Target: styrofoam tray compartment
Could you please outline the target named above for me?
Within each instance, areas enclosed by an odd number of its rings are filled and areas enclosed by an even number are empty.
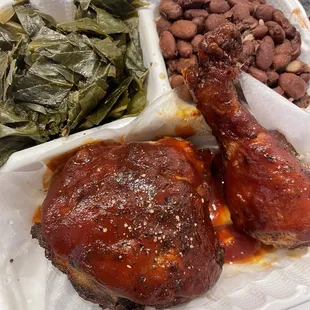
[[[171,91],[163,59],[158,44],[158,40],[154,20],[158,1],[150,1],[151,5],[140,10],[140,35],[143,48],[145,64],[150,70],[148,81],[148,98],[149,106],[138,118],[123,119],[64,138],[58,139],[14,154],[0,172],[0,306],[0,310],[53,310],[64,309],[87,310],[99,310],[98,306],[85,301],[79,297],[65,276],[53,267],[44,256],[44,251],[30,235],[31,220],[35,210],[44,197],[42,186],[42,176],[46,169],[41,161],[90,141],[98,139],[115,139],[136,140],[151,139],[161,135],[175,135],[175,127],[191,125],[197,129],[197,137],[196,142],[201,143],[204,137],[210,133],[201,116],[191,117],[195,108],[178,101]],[[252,310],[257,309],[274,310],[287,309],[310,300],[310,256],[306,249],[288,254],[285,250],[268,255],[260,264],[247,265],[225,265],[223,273],[219,281],[211,291],[187,304],[175,308],[178,309],[211,309],[220,310],[241,309]],[[307,20],[302,8],[296,0],[275,0],[269,2],[287,13],[297,9],[298,17],[293,14],[288,15],[297,26],[305,39],[309,37],[309,30],[300,26],[300,20]],[[35,2],[59,9],[59,3],[70,5],[70,0],[37,0]],[[304,54],[310,47],[310,42],[306,39],[303,48]],[[0,10],[12,1],[0,0]],[[164,93],[169,94],[154,101]],[[14,258],[14,264],[9,263],[10,258]]]
[[[246,73],[242,73],[240,77],[240,83],[249,107],[249,108],[260,124],[269,130],[277,130],[286,136],[287,140],[293,145],[299,154],[303,154],[301,157],[305,162],[310,163],[310,139],[306,138],[310,136],[310,104],[306,109],[302,109],[291,103],[290,101],[276,93],[271,89]],[[302,45],[300,59],[310,65],[310,23],[302,6],[298,0],[267,0],[267,3],[282,11],[292,24],[296,26],[300,33],[302,38]],[[153,14],[153,20],[159,17],[158,7],[160,0],[152,0],[149,9],[148,15],[149,19],[147,24],[151,26],[151,17]],[[167,71],[164,66],[160,71],[164,72],[163,76],[168,76]],[[158,35],[154,41],[157,45],[154,50],[158,50]],[[310,96],[310,82],[308,82],[308,93]],[[303,128],[302,132],[299,128]],[[170,85],[167,86],[170,90]]]
[[[156,99],[171,89],[167,76],[164,61],[162,57],[158,43],[158,38],[156,30],[153,20],[153,10],[149,10],[153,5],[146,8],[142,8],[139,12],[139,28],[141,44],[143,52],[144,64],[149,69],[147,80],[147,104],[151,104]],[[103,128],[111,128],[111,129],[123,127],[135,119],[135,116],[130,118],[120,119],[101,126],[74,134],[67,137],[57,139],[13,154],[6,164],[0,170],[1,171],[8,171],[15,170],[19,167],[37,160],[43,152],[53,149],[70,141],[70,146],[72,146],[71,142],[84,136],[94,133]],[[45,13],[53,16],[58,21],[70,20],[74,15],[74,9],[73,0],[31,0],[30,2],[37,8]],[[4,10],[11,6],[14,0],[0,0],[0,11]]]

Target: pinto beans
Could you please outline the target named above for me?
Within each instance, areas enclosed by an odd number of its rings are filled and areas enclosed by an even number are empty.
[[[219,14],[224,13],[230,10],[230,7],[226,0],[211,0],[209,4],[209,8],[211,13],[214,13]]]
[[[267,79],[267,75],[265,71],[258,69],[252,66],[252,67],[249,68],[248,73],[258,80],[263,83],[266,83],[268,78]]]
[[[265,22],[272,21],[273,15],[274,10],[275,10],[272,6],[268,5],[259,5],[256,10],[254,15],[256,19],[261,19]]]
[[[278,82],[279,78],[279,74],[277,72],[273,71],[268,71],[267,74],[267,79],[268,77],[267,84],[270,88],[271,87],[275,86]]]
[[[185,84],[183,84],[176,88],[176,91],[179,97],[186,102],[192,102],[193,99],[190,92],[188,88]]]
[[[269,33],[270,35],[276,44],[280,44],[284,41],[285,37],[285,33],[281,26],[276,23],[277,22],[271,21],[269,21],[264,24],[268,27]]]
[[[191,21],[196,25],[197,29],[197,33],[200,34],[204,32],[205,28],[205,18],[203,17],[196,17]]]
[[[283,89],[285,93],[289,98],[293,98],[294,100],[298,100],[306,94],[307,86],[306,82],[300,77],[294,74],[290,73],[284,73],[280,76],[279,81],[279,86]]]
[[[282,44],[276,46],[275,50],[275,54],[286,54],[291,55],[292,53],[292,45],[290,41],[286,39]]]
[[[188,20],[192,20],[197,17],[201,17],[205,18],[209,15],[207,11],[202,9],[189,9],[191,10],[186,10],[184,14],[184,18]]]
[[[279,72],[283,72],[290,62],[291,60],[291,56],[288,54],[277,54],[274,56],[273,63],[273,68]]]
[[[178,73],[182,74],[182,72],[183,70],[193,66],[197,63],[197,59],[196,55],[193,55],[189,58],[180,58],[177,62],[176,69]]]
[[[168,31],[164,31],[161,36],[160,39],[160,47],[162,51],[163,57],[166,58],[166,59],[175,57],[177,54],[176,41],[173,35]]]
[[[302,73],[300,76],[307,84],[310,80],[310,73]]]
[[[176,37],[180,39],[186,40],[190,40],[191,39],[196,35],[197,31],[197,27],[192,21],[184,20],[178,20],[172,24],[171,29],[170,29],[172,34]]]
[[[183,9],[197,9],[202,8],[205,3],[205,0],[175,0],[175,2],[179,4]]]
[[[245,18],[250,16],[250,12],[247,6],[241,5],[243,4],[239,4],[235,6],[234,6],[232,10],[233,14],[233,20],[237,22],[239,22],[243,20]]]
[[[228,0],[229,5],[232,7],[236,5],[241,4],[249,8],[251,15],[254,11],[254,6],[250,1],[246,0]]]
[[[294,60],[288,64],[286,68],[286,72],[292,73],[299,74],[303,73],[307,67],[305,63],[300,60]]]
[[[301,36],[299,32],[296,32],[295,36],[294,37],[290,42],[291,42],[292,50],[291,54],[292,60],[294,60],[298,58],[300,56],[301,52]]]
[[[193,48],[191,44],[191,43],[188,42],[183,40],[178,40],[177,43],[177,49],[181,57],[187,58],[191,56],[193,52]]]
[[[274,52],[272,47],[269,43],[263,42],[262,42],[258,48],[256,58],[256,64],[258,68],[262,70],[266,70],[270,67],[273,62],[274,56]]]
[[[174,20],[178,19],[182,17],[183,11],[180,5],[171,0],[163,0],[159,5],[159,10],[160,14],[166,18],[166,19],[170,19]]]
[[[166,64],[168,68],[169,74],[171,74],[176,71],[177,64],[177,60],[175,59],[167,59],[166,62]]]
[[[205,34],[213,30],[223,23],[230,22],[234,23],[240,31],[243,48],[238,60],[240,68],[299,106],[303,106],[305,102],[309,103],[310,99],[305,100],[304,92],[306,83],[310,82],[310,67],[298,59],[301,52],[301,35],[282,12],[271,5],[266,4],[266,0],[162,0],[159,6],[160,17],[156,22],[157,31],[160,37],[160,44],[169,74],[172,87],[177,89],[181,97],[189,99],[191,96],[182,77],[182,71],[187,68],[196,64],[200,44]]]
[[[273,90],[279,94],[279,95],[284,96],[284,90],[279,86],[277,86],[277,87],[273,89]]]
[[[203,40],[204,36],[200,34],[199,34],[195,36],[191,42],[193,48],[196,53],[198,51],[198,47],[202,40]]]
[[[158,34],[160,35],[165,31],[169,31],[171,27],[172,23],[170,22],[165,18],[161,16],[157,21],[156,24]]]
[[[273,48],[274,49],[275,48],[275,44],[273,40],[270,36],[265,36],[262,41],[262,42],[266,42],[270,44]]]
[[[207,19],[205,25],[205,27],[207,31],[211,31],[215,29],[220,25],[228,21],[222,16],[224,15],[215,14],[211,14]]]
[[[243,45],[243,50],[240,56],[239,57],[239,62],[243,63],[247,62],[250,57],[250,56],[254,56],[256,52],[257,47],[258,49],[259,43],[256,41],[246,41]]]
[[[170,82],[171,86],[173,89],[179,86],[184,84],[184,79],[182,75],[172,75],[170,78]]]
[[[254,28],[251,32],[256,39],[262,39],[266,36],[268,32],[268,28],[264,25],[258,25],[258,26]]]
[[[273,13],[273,20],[281,26],[285,32],[287,38],[290,39],[294,38],[295,35],[297,30],[296,29],[289,21],[280,10],[275,10]]]

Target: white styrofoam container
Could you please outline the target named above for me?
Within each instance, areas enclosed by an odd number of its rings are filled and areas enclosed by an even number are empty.
[[[310,255],[305,252],[300,252],[301,259],[290,256],[282,256],[280,252],[276,255],[279,260],[274,257],[267,258],[269,267],[258,265],[243,265],[225,266],[223,275],[213,290],[186,305],[181,306],[176,309],[213,309],[220,310],[241,309],[250,310],[259,309],[270,310],[299,309],[307,309],[297,305],[310,301]],[[94,310],[99,308],[80,299],[72,288],[65,276],[51,267],[34,241],[30,248],[24,247],[24,251],[34,250],[32,254],[27,256],[32,260],[40,263],[40,271],[29,274],[30,266],[21,264],[19,269],[15,270],[6,266],[6,254],[3,250],[0,237],[0,310],[56,310],[61,309]],[[94,138],[103,134],[107,136],[115,134],[120,135],[126,133],[126,125],[131,123],[135,118],[129,118],[116,121],[100,127],[76,134],[66,138],[61,138],[14,154],[1,170],[0,175],[0,184],[13,182],[17,175],[21,176],[20,184],[12,186],[11,192],[0,197],[0,209],[2,217],[0,221],[0,233],[3,239],[21,242],[15,232],[19,229],[11,223],[11,219],[6,217],[7,206],[4,206],[5,201],[18,201],[18,197],[11,198],[8,196],[17,195],[19,190],[29,190],[29,200],[32,193],[22,180],[30,175],[34,177],[38,175],[38,171],[34,171],[40,159],[44,158],[46,152],[50,156],[61,153],[81,144],[90,138]],[[157,98],[171,89],[169,83],[163,59],[160,52],[154,20],[158,1],[152,1],[150,6],[140,10],[140,35],[143,48],[145,64],[150,70],[148,82],[148,99],[149,105]],[[308,21],[302,7],[297,0],[270,0],[269,3],[286,12],[297,12],[297,15],[292,13],[288,17],[296,24],[303,35],[310,29]],[[63,20],[70,16],[70,0],[34,0],[35,4],[42,6],[50,13],[55,10],[55,17]],[[33,287],[26,288],[37,279],[42,287],[38,292],[32,292]],[[7,0],[0,0],[0,10],[8,6],[13,1]],[[31,224],[24,221],[20,224],[25,226],[25,233]],[[17,283],[13,278],[18,276],[23,279],[23,283]],[[54,290],[52,300],[49,295],[49,290]],[[142,121],[146,124],[148,120],[144,114]],[[65,6],[65,10],[60,9],[59,2]],[[39,184],[42,180],[36,180],[33,184]],[[305,42],[306,45],[310,48],[310,42]],[[42,265],[42,259],[46,264]],[[33,279],[33,273],[37,278]],[[167,105],[171,103],[168,99]],[[308,29],[303,25],[308,25]]]
[[[150,7],[140,10],[139,15],[140,20],[139,27],[141,44],[143,48],[144,65],[149,69],[147,84],[147,100],[148,104],[152,102],[166,92],[171,90],[164,61],[158,43],[158,38],[156,29],[154,25],[154,15],[155,5],[151,5]],[[51,150],[70,141],[77,139],[92,132],[96,132],[104,128],[118,128],[124,126],[136,118],[134,117],[124,119],[120,119],[102,126],[88,130],[66,137],[57,139],[35,147],[18,152],[12,155],[8,162],[4,165],[0,171],[9,171],[18,167],[35,161],[40,155],[48,150]],[[58,21],[64,21],[72,18],[73,5],[71,0],[32,0],[31,3],[45,13],[49,13]],[[13,2],[13,0],[0,0],[0,11],[9,7]]]

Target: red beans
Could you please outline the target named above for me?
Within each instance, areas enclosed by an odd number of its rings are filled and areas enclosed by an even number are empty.
[[[164,31],[161,36],[160,41],[160,47],[162,51],[164,58],[172,58],[176,56],[177,54],[176,41],[173,35],[168,31]]]
[[[189,40],[193,38],[196,34],[197,32],[197,28],[196,24],[191,21],[185,20],[180,20],[173,23],[170,30],[173,35],[177,38],[185,40]]]
[[[161,37],[160,43],[167,66],[172,87],[182,89],[183,97],[190,97],[182,76],[182,71],[187,68],[196,64],[199,45],[207,32],[213,30],[225,22],[232,22],[239,28],[243,41],[243,50],[239,58],[240,66],[242,70],[247,72],[260,81],[301,107],[310,102],[310,97],[308,98],[306,92],[306,83],[310,81],[310,70],[308,65],[297,59],[301,52],[301,35],[280,10],[266,4],[266,0],[163,0],[159,6],[161,16],[157,22],[157,30]]]

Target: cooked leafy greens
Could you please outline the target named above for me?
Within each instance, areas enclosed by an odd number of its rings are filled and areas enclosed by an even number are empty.
[[[146,102],[146,92],[143,86],[147,71],[143,64],[142,52],[139,39],[137,9],[146,4],[136,0],[75,0],[76,8],[76,20],[57,24],[53,18],[36,10],[26,1],[19,2],[0,16],[0,78],[0,166],[4,164],[11,154],[22,149],[62,136],[99,125],[123,117],[137,115],[144,109]]]

